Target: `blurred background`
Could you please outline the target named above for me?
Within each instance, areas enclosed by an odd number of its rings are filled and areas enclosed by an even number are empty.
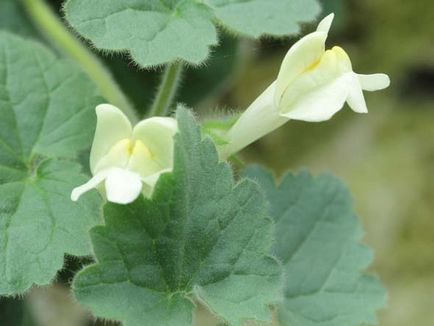
[[[381,279],[389,291],[389,306],[379,313],[380,326],[434,326],[434,43],[434,2],[430,0],[323,0],[324,15],[335,11],[336,20],[329,37],[328,47],[339,44],[350,54],[355,72],[364,73],[385,72],[391,77],[392,84],[389,89],[375,93],[365,93],[370,111],[369,115],[358,115],[346,108],[330,121],[319,124],[293,121],[247,148],[240,157],[247,163],[261,163],[276,171],[277,176],[287,169],[295,170],[306,167],[316,172],[330,171],[345,180],[353,194],[356,208],[366,230],[365,241],[375,250],[375,262],[371,268]],[[199,69],[189,66],[183,80],[183,85],[177,99],[195,109],[201,118],[216,115],[217,109],[232,111],[245,108],[275,79],[282,59],[289,47],[297,38],[273,40],[268,38],[258,42],[237,39],[221,31],[221,47],[216,48],[207,64]],[[95,324],[81,308],[73,304],[66,288],[74,273],[84,262],[67,256],[65,268],[58,276],[56,285],[32,290],[23,300],[1,299],[0,304],[0,325],[78,326]],[[124,90],[144,114],[155,94],[161,71],[138,71],[127,57],[114,56],[109,58],[102,58],[108,65]],[[42,41],[51,46],[32,24],[16,0],[0,0],[0,28]],[[317,24],[303,25],[301,35],[313,31]],[[60,11],[61,1],[51,1],[54,10]]]

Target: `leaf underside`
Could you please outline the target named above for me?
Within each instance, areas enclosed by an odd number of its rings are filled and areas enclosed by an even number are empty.
[[[240,0],[171,0],[167,1],[153,0],[142,1],[134,0],[114,0],[110,1],[102,0],[68,0],[65,5],[65,16],[69,23],[83,36],[88,39],[99,49],[114,51],[128,51],[135,62],[144,67],[158,65],[180,59],[196,64],[203,62],[208,56],[210,46],[215,46],[218,42],[216,23],[233,32],[256,38],[266,34],[277,36],[289,35],[299,32],[299,23],[311,21],[318,15],[320,8],[316,0],[275,0],[271,1],[255,0],[248,1]]]
[[[64,254],[81,255],[90,255],[89,229],[100,221],[100,200],[96,194],[87,196],[78,205],[70,201],[71,188],[87,180],[80,172],[81,166],[73,161],[78,151],[90,145],[95,121],[93,109],[99,98],[96,89],[82,72],[71,62],[59,59],[39,44],[5,33],[0,33],[0,238],[0,294],[7,295],[22,293],[33,284],[47,284],[53,279],[57,271],[62,267]]]
[[[288,173],[283,177],[279,185],[276,185],[272,174],[260,167],[251,167],[245,171],[244,175],[258,182],[264,190],[270,205],[270,214],[276,222],[276,240],[273,253],[283,262],[286,282],[283,302],[279,307],[278,313],[281,326],[357,326],[363,323],[376,324],[375,311],[384,306],[386,294],[380,283],[375,277],[362,273],[372,261],[372,252],[360,243],[362,232],[359,222],[353,211],[351,198],[345,186],[336,178],[327,174],[315,177],[304,171],[296,175]]]
[[[107,204],[104,210],[106,225],[95,227],[91,232],[97,263],[86,268],[78,274],[73,284],[76,299],[98,316],[122,321],[125,326],[162,325],[191,325],[194,305],[199,301],[231,325],[240,325],[242,320],[249,319],[270,320],[270,314],[267,305],[279,301],[281,297],[280,265],[269,254],[272,244],[273,223],[267,215],[266,203],[259,188],[253,182],[247,181],[235,184],[228,163],[219,163],[215,147],[209,138],[201,139],[200,130],[189,112],[180,108],[177,115],[180,131],[176,137],[174,171],[161,177],[157,184],[152,200],[141,198],[127,206]]]

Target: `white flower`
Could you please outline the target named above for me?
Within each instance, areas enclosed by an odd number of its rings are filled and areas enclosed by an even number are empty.
[[[384,74],[361,75],[353,72],[350,59],[343,49],[337,46],[325,51],[325,43],[334,17],[333,13],[321,21],[316,31],[305,36],[292,46],[283,60],[277,79],[251,105],[224,136],[229,143],[220,149],[221,156],[225,158],[237,152],[246,146],[282,125],[290,119],[318,122],[328,120],[345,105],[346,101],[353,111],[360,113],[368,113],[362,90],[371,91],[383,89],[389,86],[390,82],[389,77]]]
[[[90,156],[90,166],[93,177],[86,183],[74,189],[70,197],[75,202],[84,193],[96,187],[106,196],[108,201],[121,204],[131,203],[142,193],[149,197],[161,173],[172,171],[174,142],[173,137],[177,130],[176,120],[172,118],[154,117],[141,121],[133,129],[128,119],[119,109],[111,105],[103,104],[96,107],[97,123],[95,135]],[[98,187],[103,182],[106,187]]]

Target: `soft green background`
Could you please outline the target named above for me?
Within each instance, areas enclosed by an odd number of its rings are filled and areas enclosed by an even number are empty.
[[[338,26],[332,29],[329,45],[340,44],[348,51],[352,59],[355,70],[362,73],[385,72],[391,76],[392,84],[388,90],[366,95],[370,111],[369,115],[361,116],[353,113],[347,108],[331,121],[319,124],[291,122],[246,150],[244,157],[248,162],[260,162],[281,172],[288,168],[296,169],[302,165],[317,171],[331,171],[345,180],[354,194],[358,214],[362,217],[366,232],[365,240],[376,252],[375,264],[372,268],[379,275],[389,291],[389,307],[380,314],[380,326],[434,326],[434,105],[434,21],[432,17],[434,3],[430,0],[367,0],[362,1],[345,1],[344,11]],[[245,107],[273,77],[285,49],[274,43],[263,43],[257,57],[236,83],[237,87],[230,95],[231,106]]]
[[[354,194],[357,211],[362,218],[366,232],[365,240],[377,252],[373,269],[380,277],[390,292],[389,305],[380,315],[380,326],[432,326],[434,322],[434,150],[434,44],[433,40],[434,22],[432,15],[434,4],[431,0],[324,0],[327,14],[332,9],[338,14],[328,45],[339,44],[345,48],[352,58],[355,70],[362,73],[385,72],[391,76],[392,86],[384,92],[366,94],[370,113],[362,116],[353,113],[347,108],[331,121],[319,124],[292,122],[245,150],[242,157],[247,161],[263,163],[280,173],[289,168],[294,169],[304,166],[318,172],[331,171],[345,180]],[[203,115],[212,107],[245,108],[275,77],[279,64],[292,40],[266,41],[255,43],[243,40],[235,52],[229,43],[223,52],[214,52],[213,57],[216,66],[209,65],[206,70],[220,72],[225,65],[239,63],[235,73],[197,102],[192,91],[197,88],[203,96],[203,80],[222,80],[204,77],[199,70],[189,70],[179,100],[195,105],[198,112]],[[68,300],[68,296],[60,285],[47,289],[36,289],[27,296],[26,309],[30,315],[39,320],[42,326],[61,325],[85,325],[86,314]],[[139,107],[145,107],[144,101],[149,101],[155,89],[155,73],[137,72],[128,61],[118,57],[108,59],[119,80],[129,80],[132,75],[136,86],[121,84]],[[81,262],[70,261],[65,270],[58,276],[59,284],[69,281],[71,271],[77,269]],[[30,35],[37,33],[24,31],[23,24],[18,24],[20,32]],[[305,26],[305,32],[313,31],[313,26]]]

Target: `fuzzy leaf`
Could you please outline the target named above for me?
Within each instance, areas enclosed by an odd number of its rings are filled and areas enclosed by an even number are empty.
[[[47,284],[53,279],[57,271],[62,267],[64,254],[83,255],[90,255],[90,242],[88,236],[88,230],[100,221],[99,197],[94,194],[89,195],[78,205],[70,201],[70,193],[72,188],[87,179],[80,173],[81,168],[79,164],[68,160],[74,158],[78,151],[89,146],[95,122],[94,107],[98,98],[96,89],[80,69],[68,61],[60,60],[45,48],[33,41],[29,41],[1,32],[0,37],[0,241],[0,294],[15,294],[24,292],[33,284]]]
[[[274,0],[270,1],[258,0],[205,0],[214,11],[216,17],[220,24],[234,31],[252,37],[257,38],[265,34],[277,36],[283,36],[293,34],[299,32],[299,23],[313,20],[320,12],[320,6],[316,0]]]
[[[0,0],[0,30],[8,30],[6,31],[17,33],[23,36],[36,36],[37,32],[25,14],[24,7],[20,1],[12,0]]]
[[[107,204],[104,210],[106,225],[95,227],[91,232],[97,263],[86,268],[78,274],[73,284],[74,291],[78,301],[90,309],[97,316],[119,320],[126,326],[161,325],[191,326],[194,302],[201,301],[231,325],[240,325],[243,319],[269,320],[271,316],[266,305],[280,300],[280,265],[268,253],[272,244],[273,223],[267,216],[265,202],[261,191],[253,182],[247,181],[235,184],[228,163],[219,163],[215,147],[208,137],[201,141],[200,129],[188,111],[179,108],[177,116],[180,132],[176,137],[174,172],[162,176],[158,182],[152,200],[141,198],[129,205]]]
[[[143,67],[158,65],[180,59],[196,64],[203,62],[209,54],[209,47],[217,44],[217,32],[214,21],[236,32],[255,37],[265,34],[281,36],[298,32],[298,23],[313,20],[319,12],[319,6],[316,0],[275,0],[271,1],[255,0],[251,1],[239,0],[207,0],[203,1],[191,0],[114,0],[110,1],[102,0],[67,0],[65,7],[66,17],[70,24],[82,35],[91,41],[97,48],[106,50],[119,51],[127,50],[135,61]]]
[[[345,186],[333,176],[325,174],[314,178],[304,171],[296,175],[287,173],[276,187],[272,174],[259,167],[251,167],[245,172],[245,176],[255,180],[262,186],[270,203],[270,213],[276,223],[276,243],[274,253],[284,264],[286,284],[284,292],[285,299],[279,308],[280,326],[357,326],[363,323],[376,323],[375,311],[385,304],[385,291],[375,277],[365,275],[363,272],[372,261],[372,254],[370,250],[359,243],[362,233],[359,222],[353,211],[351,198]]]
[[[182,58],[193,63],[199,63],[207,57],[209,46],[217,44],[217,33],[211,21],[212,13],[208,7],[195,1],[189,0],[156,1],[118,0],[111,1],[101,0],[90,1],[86,0],[73,0],[67,2],[65,6],[66,17],[72,26],[85,37],[90,39],[97,48],[112,50],[128,50],[135,61],[144,66],[150,66],[172,61],[178,58]]]

